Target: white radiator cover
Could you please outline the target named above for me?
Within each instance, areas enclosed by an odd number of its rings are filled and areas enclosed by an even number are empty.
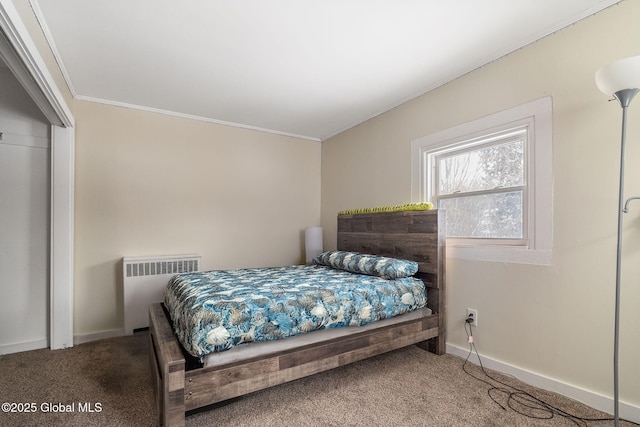
[[[162,302],[165,287],[172,276],[179,273],[199,271],[201,255],[188,254],[183,255],[132,257],[123,257],[124,317],[124,329],[125,335],[131,335],[135,329],[145,328],[149,326],[148,321],[149,312],[148,306],[153,303]]]

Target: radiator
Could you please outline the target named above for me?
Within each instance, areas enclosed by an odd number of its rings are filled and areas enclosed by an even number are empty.
[[[170,278],[174,275],[180,273],[198,271],[201,257],[197,255],[177,255],[173,256],[139,257],[123,257],[124,314],[124,327],[125,335],[132,335],[134,330],[148,327],[149,304],[162,302],[164,290]]]

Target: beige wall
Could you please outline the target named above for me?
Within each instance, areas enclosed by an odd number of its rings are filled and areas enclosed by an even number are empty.
[[[303,228],[320,223],[320,143],[265,133],[89,102],[76,101],[75,110],[76,123],[75,296],[74,317],[75,335],[123,328],[121,261],[122,256],[166,255],[190,253],[201,253],[203,269],[285,265],[304,262]]]
[[[551,379],[607,396],[612,396],[613,319],[620,124],[621,108],[596,89],[593,74],[600,66],[618,58],[640,54],[640,1],[626,1],[494,62],[322,143],[322,221],[327,249],[335,247],[336,212],[341,209],[411,202],[410,140],[548,95],[553,96],[553,209],[554,233],[552,266],[542,266],[447,259],[448,305],[448,344],[465,350],[467,346],[463,323],[467,307],[478,308],[480,325],[475,336],[478,350],[486,357]],[[625,216],[621,364],[621,400],[640,408],[640,343],[637,339],[640,325],[640,202]],[[628,196],[640,194],[640,97],[630,108],[627,187]]]

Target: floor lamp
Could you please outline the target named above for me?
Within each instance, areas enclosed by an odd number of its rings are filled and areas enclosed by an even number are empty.
[[[640,197],[633,197],[624,202],[624,169],[627,113],[627,109],[631,101],[640,90],[640,55],[619,60],[604,66],[597,71],[595,77],[597,87],[606,94],[616,98],[622,108],[622,126],[620,168],[617,247],[617,254],[615,298],[614,347],[614,407],[615,427],[619,426],[619,378],[618,365],[619,353],[620,301],[620,280],[621,270],[623,213],[627,213],[629,202]]]

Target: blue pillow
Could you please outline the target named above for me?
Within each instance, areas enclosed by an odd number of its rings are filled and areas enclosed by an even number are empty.
[[[337,269],[344,270],[355,273],[377,276],[387,279],[395,279],[413,276],[418,270],[418,263],[413,261],[356,253],[358,252],[340,251],[329,251],[317,255],[313,260],[313,264],[325,265]]]

